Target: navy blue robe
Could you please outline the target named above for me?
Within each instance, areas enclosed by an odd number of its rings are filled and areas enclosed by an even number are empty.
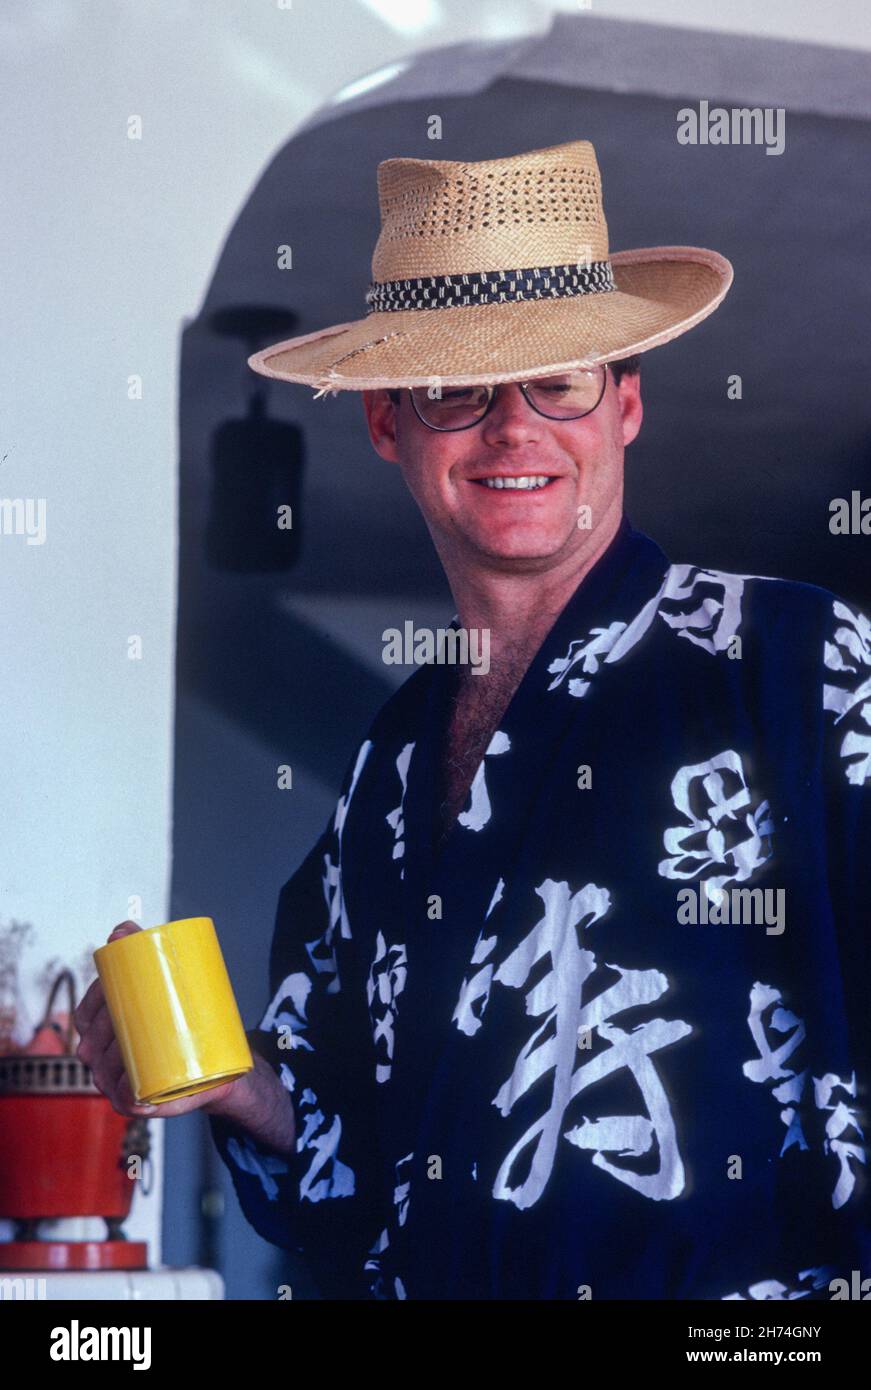
[[[626,522],[560,614],[499,722],[458,820],[438,852],[440,762],[455,671],[439,663],[420,667],[382,709],[350,763],[334,818],[280,894],[269,968],[270,1003],[250,1037],[291,1092],[298,1126],[297,1152],[283,1158],[216,1116],[209,1122],[247,1218],[268,1242],[309,1255],[325,1296],[427,1299],[830,1298],[829,1280],[869,1266],[865,1122],[868,1108],[871,861],[871,624],[817,586],[676,565]]]

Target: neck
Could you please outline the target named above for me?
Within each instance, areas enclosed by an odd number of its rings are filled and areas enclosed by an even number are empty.
[[[507,573],[480,566],[453,565],[444,557],[445,567],[461,625],[467,629],[489,629],[491,668],[519,662],[528,664],[565,606],[616,535],[622,516],[622,508],[618,503],[589,537],[589,543],[562,563],[546,571]]]

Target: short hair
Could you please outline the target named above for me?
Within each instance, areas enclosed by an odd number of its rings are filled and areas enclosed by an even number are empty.
[[[616,384],[620,382],[623,375],[634,375],[640,373],[641,357],[636,354],[625,358],[610,362],[609,364]],[[394,404],[398,404],[400,397],[399,389],[388,389],[388,395]]]
[[[624,374],[629,375],[637,375],[640,371],[641,360],[640,355],[636,354],[619,360],[610,362],[609,364],[616,383],[618,384]]]

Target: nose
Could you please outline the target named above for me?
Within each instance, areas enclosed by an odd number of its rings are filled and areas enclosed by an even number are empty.
[[[542,418],[530,407],[517,383],[503,383],[496,388],[495,399],[489,412],[483,422],[484,439],[490,444],[523,443],[539,437]]]

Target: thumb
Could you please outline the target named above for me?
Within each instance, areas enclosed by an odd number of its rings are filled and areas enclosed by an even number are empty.
[[[139,925],[129,920],[125,920],[114,928],[110,934],[107,940],[112,941],[141,930]]]

